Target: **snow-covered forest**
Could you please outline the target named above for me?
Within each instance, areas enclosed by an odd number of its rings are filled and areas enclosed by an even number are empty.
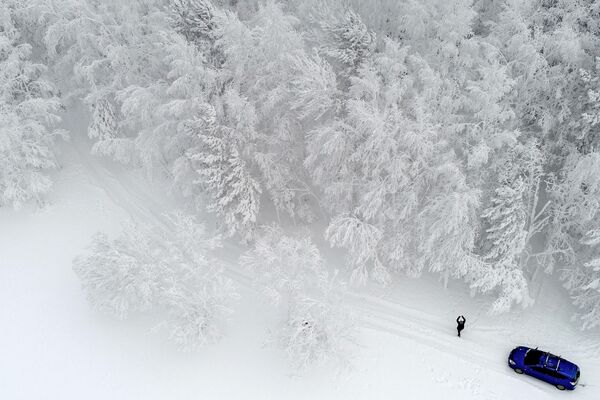
[[[264,308],[286,316],[271,338],[300,372],[325,362],[347,364],[356,343],[352,296],[369,286],[379,290],[435,277],[441,292],[455,281],[474,302],[484,299],[487,316],[507,316],[535,306],[543,284],[554,285],[573,325],[584,333],[600,329],[600,3],[593,0],[58,0],[0,0],[0,209],[10,214],[48,209],[64,168],[65,145],[91,142],[86,156],[138,173],[143,185],[164,185],[154,200],[179,204],[150,220],[124,221],[121,232],[98,232],[80,249],[70,268],[93,308],[122,320],[133,315],[159,315],[157,327],[182,349],[200,351],[228,337],[227,323],[237,303],[245,301],[240,281],[264,294]],[[242,248],[230,268],[231,245]],[[74,129],[65,119],[75,120],[86,129]]]

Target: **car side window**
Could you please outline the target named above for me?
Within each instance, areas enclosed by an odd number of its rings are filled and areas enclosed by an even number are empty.
[[[545,374],[546,372],[544,368],[543,367],[535,366],[536,367],[531,367],[532,370],[539,373]]]
[[[556,371],[537,366],[538,367],[533,367],[532,369],[537,372],[554,378],[560,379],[564,379],[564,376]]]
[[[565,377],[563,375],[556,371],[552,370],[547,370],[545,373],[550,376],[556,378],[560,379],[564,379]]]

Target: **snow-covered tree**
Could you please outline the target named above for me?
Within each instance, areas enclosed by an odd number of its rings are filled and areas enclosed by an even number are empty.
[[[464,181],[454,182],[455,187],[450,187],[449,192],[440,194],[427,205],[419,214],[418,244],[417,273],[425,269],[441,274],[445,286],[450,278],[460,278],[467,277],[481,267],[481,261],[474,251],[477,228],[474,223],[475,217],[474,212],[479,204],[479,192],[466,186]]]
[[[600,203],[598,199],[600,191],[600,153],[593,152],[588,154],[577,156],[573,154],[566,164],[568,173],[558,182],[554,182],[550,189],[553,203],[550,210],[552,219],[546,244],[547,260],[552,267],[557,264],[564,266],[561,270],[561,276],[564,281],[565,286],[572,294],[575,304],[580,307],[582,312],[578,317],[584,328],[590,328],[597,325],[598,307],[596,282],[598,275],[598,227],[600,223]]]
[[[600,326],[600,257],[598,257],[598,245],[600,245],[600,230],[594,229],[586,233],[580,242],[585,246],[584,250],[586,254],[583,264],[567,270],[564,275],[566,288],[571,291],[574,304],[582,311],[576,316],[584,329],[589,329]]]
[[[46,66],[32,61],[32,46],[21,41],[19,32],[15,26],[11,10],[4,2],[0,7],[0,205],[8,205],[18,208],[31,199],[41,202],[43,196],[51,186],[52,182],[46,173],[57,166],[53,148],[56,137],[67,137],[66,131],[52,128],[60,122],[59,113],[62,107],[57,95],[57,91],[45,77]]]
[[[352,324],[351,317],[341,303],[344,287],[335,274],[331,276],[325,268],[319,250],[308,237],[293,237],[285,235],[280,228],[266,228],[264,234],[256,240],[254,247],[241,256],[240,263],[253,273],[256,283],[275,304],[287,310],[287,318],[277,338],[280,342],[296,367],[302,369],[314,364],[332,360],[344,360],[346,351],[345,346],[352,336]]]
[[[216,39],[216,23],[213,21],[216,10],[212,3],[208,0],[173,0],[171,3],[171,8],[174,15],[173,22],[175,29],[189,41],[201,47],[206,45],[211,46]]]
[[[591,71],[583,69],[580,72],[584,83],[588,86],[586,106],[582,115],[582,117],[586,124],[582,130],[579,147],[582,152],[592,151],[598,147],[598,141],[600,137],[600,57],[596,57],[596,62],[594,67]]]
[[[341,64],[343,73],[346,74],[354,74],[364,59],[370,56],[375,46],[376,35],[371,31],[367,27],[362,21],[360,15],[351,9],[347,9],[342,15],[329,15],[329,18],[325,19],[321,22],[321,28],[324,32],[325,39],[325,43],[321,45],[323,53],[334,59]]]
[[[265,228],[265,232],[256,240],[253,248],[245,253],[240,259],[241,264],[253,273],[259,286],[263,289],[266,295],[277,305],[295,297],[310,290],[324,288],[327,282],[327,272],[324,268],[322,259],[319,250],[308,237],[296,238],[285,235],[280,228]]]
[[[216,248],[221,246],[221,237],[207,234],[204,224],[197,223],[197,219],[186,214],[176,213],[167,217],[172,230],[161,232],[165,239],[163,261],[166,265],[168,276],[164,277],[163,291],[159,297],[160,303],[170,313],[165,326],[173,340],[186,350],[195,350],[204,345],[218,340],[223,334],[227,318],[231,312],[231,303],[238,298],[234,283],[224,273],[223,265],[211,252]]]
[[[501,293],[491,308],[495,312],[507,311],[513,302],[520,303],[525,306],[530,303],[527,281],[524,275],[523,267],[520,261],[526,244],[527,235],[526,228],[528,214],[523,201],[524,182],[521,178],[513,182],[504,184],[496,189],[491,201],[491,205],[483,211],[482,217],[485,221],[486,231],[486,242],[484,258],[486,264],[472,276],[473,281],[470,285],[485,293],[494,289],[498,289]]]
[[[231,303],[237,296],[231,280],[224,276],[221,264],[210,252],[221,244],[218,236],[208,237],[204,226],[190,216],[183,214],[168,215],[166,227],[152,229],[148,226],[130,225],[119,238],[111,240],[104,234],[94,236],[89,254],[75,259],[73,267],[93,307],[123,319],[132,313],[163,309],[169,316],[161,325],[168,331],[172,339],[184,349],[194,350],[203,345],[217,340],[222,334]]]
[[[291,14],[285,12],[283,5],[269,0],[258,7],[257,12],[246,23],[230,16],[229,21],[222,30],[222,35],[218,42],[227,57],[225,68],[231,73],[232,83],[241,97],[252,99],[251,103],[256,113],[256,129],[252,140],[253,146],[246,146],[245,151],[247,159],[251,160],[261,174],[261,182],[274,206],[278,216],[283,212],[290,216],[295,220],[299,217],[309,219],[313,218],[307,203],[314,198],[309,181],[302,166],[304,141],[303,133],[293,111],[292,97],[289,87],[294,80],[298,59],[305,59],[303,38],[298,29],[299,20]]]
[[[199,142],[198,147],[187,150],[187,157],[199,176],[199,182],[207,186],[211,200],[209,207],[224,219],[225,229],[229,235],[238,232],[247,238],[251,238],[258,213],[261,189],[259,184],[250,173],[247,163],[241,156],[235,145],[235,140],[232,136],[233,132],[225,127],[216,126],[215,114],[209,112],[205,118],[191,121],[186,125],[190,135],[195,135]]]
[[[387,282],[389,279],[387,272],[380,264],[377,257],[377,246],[382,237],[382,233],[378,228],[352,216],[340,215],[333,220],[329,225],[325,234],[329,242],[332,246],[346,248],[348,251],[348,262],[353,270],[352,277],[352,282],[360,285],[364,285],[368,279],[369,273],[367,269],[367,263],[372,261],[375,266],[372,272],[376,280],[383,283]]]
[[[329,287],[324,290],[323,298],[304,296],[296,297],[290,307],[289,316],[286,324],[283,328],[280,337],[283,347],[296,368],[303,370],[315,365],[333,361],[338,365],[343,366],[349,362],[348,343],[352,341],[352,320],[350,314],[340,303],[344,300],[339,298],[336,288]]]
[[[491,206],[483,212],[482,217],[487,223],[486,236],[490,244],[488,252],[484,255],[486,260],[498,260],[507,259],[514,261],[520,254],[524,247],[526,218],[527,214],[522,200],[523,186],[524,184],[522,179],[518,179],[510,184],[505,184],[497,188],[491,202]]]
[[[150,239],[134,226],[126,230],[122,236],[114,240],[110,240],[105,234],[99,233],[93,237],[88,256],[77,258],[74,262],[74,269],[82,283],[83,288],[92,306],[97,309],[122,319],[128,317],[130,313],[149,310],[156,302],[160,285],[161,271],[156,265],[156,250],[153,246]]]
[[[312,55],[304,54],[291,57],[291,63],[293,70],[293,78],[290,83],[290,89],[294,95],[291,99],[291,110],[296,111],[300,120],[308,120],[317,121],[323,118],[330,117],[339,111],[340,103],[340,93],[337,88],[336,76],[331,65],[317,54]]]

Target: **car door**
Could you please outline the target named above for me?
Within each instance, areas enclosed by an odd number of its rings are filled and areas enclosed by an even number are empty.
[[[563,374],[556,370],[550,370],[546,371],[546,373],[549,377],[549,381],[555,385],[559,384],[565,386],[567,385],[568,380]]]
[[[552,383],[552,380],[543,366],[534,366],[529,368],[527,372],[530,375],[546,382]]]

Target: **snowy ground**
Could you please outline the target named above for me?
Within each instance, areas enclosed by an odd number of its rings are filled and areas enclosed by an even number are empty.
[[[180,353],[152,328],[152,321],[142,318],[118,322],[90,310],[71,267],[72,258],[82,253],[96,230],[116,235],[127,218],[160,223],[160,214],[170,208],[163,192],[143,182],[139,176],[106,162],[88,157],[89,144],[80,140],[64,145],[63,162],[49,206],[42,209],[0,210],[0,399],[145,399],[489,399],[600,399],[600,331],[581,333],[568,321],[570,311],[561,288],[542,284],[538,303],[531,309],[498,317],[486,315],[486,299],[470,298],[461,283],[453,282],[445,291],[435,279],[401,280],[389,288],[367,287],[347,299],[356,312],[358,331],[352,369],[340,372],[324,368],[296,377],[279,349],[266,344],[270,330],[279,322],[264,301],[248,284],[235,262],[242,248],[230,242],[222,253],[239,285],[242,298],[231,321],[227,338],[197,354]],[[519,344],[536,345],[577,362],[582,370],[582,385],[573,392],[561,392],[542,382],[515,374],[506,365],[507,351]],[[455,319],[457,314],[465,314],[468,324],[462,340],[455,337]]]

